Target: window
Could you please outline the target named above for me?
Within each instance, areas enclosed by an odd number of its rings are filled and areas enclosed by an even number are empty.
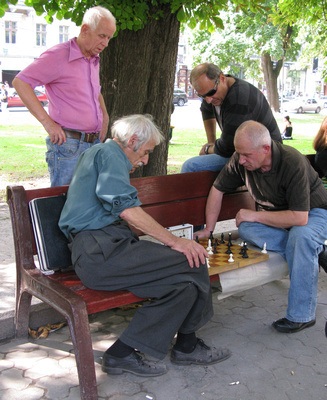
[[[39,46],[46,46],[46,25],[44,24],[36,24],[36,45]]]
[[[59,26],[59,43],[62,43],[68,41],[69,33],[69,27],[67,26]]]
[[[9,21],[5,21],[5,43],[10,43],[15,44],[16,42],[16,36],[17,26],[17,22]]]

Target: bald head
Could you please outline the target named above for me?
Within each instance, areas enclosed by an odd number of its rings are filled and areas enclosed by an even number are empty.
[[[257,148],[261,147],[265,145],[271,146],[271,137],[269,132],[267,128],[262,124],[253,120],[249,120],[242,123],[238,128],[235,133],[234,142],[235,148],[238,141],[246,139],[250,143],[252,148]]]
[[[234,142],[235,150],[239,155],[239,163],[249,170],[261,169],[263,171],[268,171],[271,167],[271,149],[272,141],[268,129],[260,123],[250,120],[241,124],[235,133]]]

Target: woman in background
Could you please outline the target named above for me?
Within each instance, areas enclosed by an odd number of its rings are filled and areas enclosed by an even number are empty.
[[[319,173],[320,177],[327,177],[327,117],[325,117],[321,124],[321,125],[314,139],[313,143],[313,147],[316,152],[315,157],[315,166]]]
[[[285,116],[284,118],[285,122],[285,128],[282,134],[282,139],[284,140],[288,140],[292,139],[292,131],[293,129],[291,121],[289,116]]]

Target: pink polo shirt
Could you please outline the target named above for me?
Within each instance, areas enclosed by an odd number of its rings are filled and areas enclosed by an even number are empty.
[[[102,111],[100,107],[99,97],[101,89],[99,79],[99,56],[92,57],[88,60],[82,53],[77,44],[76,37],[67,42],[55,46],[47,50],[36,60],[17,75],[18,78],[27,83],[33,88],[44,84],[49,101],[49,114],[51,118],[63,127],[88,132],[93,132],[101,130],[103,118]]]

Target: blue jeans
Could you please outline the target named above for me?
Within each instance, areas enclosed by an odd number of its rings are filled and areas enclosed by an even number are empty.
[[[50,176],[51,187],[58,186],[69,185],[71,181],[79,156],[87,149],[100,142],[98,138],[92,143],[87,143],[82,140],[67,138],[65,143],[61,145],[53,144],[47,135],[46,140],[47,151],[46,154],[46,159]],[[81,139],[83,139],[82,135]]]
[[[239,235],[245,241],[261,248],[266,242],[267,250],[278,252],[284,257],[288,264],[290,280],[290,286],[288,296],[288,305],[286,314],[286,318],[294,322],[308,322],[315,319],[315,315],[317,303],[318,263],[318,255],[323,249],[323,244],[327,238],[327,210],[316,208],[309,211],[309,219],[307,225],[303,226],[294,226],[288,230],[284,229],[271,227],[260,223],[242,222],[239,227]]]
[[[196,156],[189,159],[184,162],[181,169],[181,173],[192,172],[202,171],[207,170],[216,172],[221,170],[227,162],[228,162],[229,158],[223,157],[216,154],[210,154],[206,155]]]

